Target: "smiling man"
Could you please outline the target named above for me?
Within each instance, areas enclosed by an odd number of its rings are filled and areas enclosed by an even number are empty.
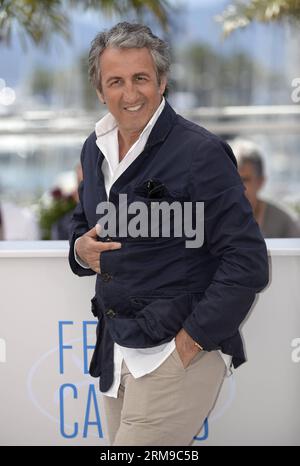
[[[109,442],[114,445],[190,445],[214,405],[226,374],[246,361],[239,328],[249,311],[257,293],[268,283],[268,262],[265,244],[244,193],[244,188],[237,171],[235,158],[229,146],[215,135],[176,114],[164,97],[170,64],[167,44],[143,25],[123,22],[97,35],[92,44],[89,56],[89,75],[101,102],[107,105],[108,113],[96,123],[95,130],[84,143],[81,155],[83,180],[79,188],[79,202],[74,213],[70,230],[70,265],[74,273],[80,276],[97,274],[95,295],[91,301],[93,314],[99,319],[96,344],[90,367],[90,375],[99,377],[106,415]],[[131,207],[137,201],[144,203],[150,213],[161,202],[180,205],[191,204],[193,209],[185,227],[192,228],[199,214],[196,208],[199,202],[204,204],[204,242],[198,248],[186,247],[186,234],[178,235],[170,227],[170,236],[154,235],[144,237],[122,235],[119,228],[116,235],[103,235],[98,205],[108,201],[118,210],[119,200],[123,195]],[[162,231],[172,216],[161,215],[157,231]]]
[[[160,105],[166,85],[166,76],[158,77],[154,66],[153,59],[149,50],[145,47],[139,49],[133,48],[119,48],[109,47],[104,50],[100,57],[101,81],[101,88],[97,89],[97,93],[101,102],[106,103],[111,113],[114,117],[118,125],[119,156],[121,160],[137,140],[153,115]]]

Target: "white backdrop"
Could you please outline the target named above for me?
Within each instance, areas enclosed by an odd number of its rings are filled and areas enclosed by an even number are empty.
[[[0,242],[0,445],[107,445],[105,418],[102,406],[102,396],[98,388],[98,380],[88,376],[88,365],[95,339],[95,320],[90,311],[90,300],[93,295],[95,277],[80,278],[72,274],[67,261],[68,244],[64,242],[48,242],[20,243]],[[300,240],[272,240],[268,242],[271,271],[271,284],[259,296],[249,317],[243,327],[248,362],[233,372],[232,376],[225,381],[218,402],[194,445],[300,445]]]

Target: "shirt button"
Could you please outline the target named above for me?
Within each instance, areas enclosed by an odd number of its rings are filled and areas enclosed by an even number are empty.
[[[101,277],[104,282],[109,282],[111,280],[112,276],[108,273],[101,273]]]
[[[110,310],[106,311],[106,315],[111,318],[115,317],[116,313],[113,309],[108,309]]]

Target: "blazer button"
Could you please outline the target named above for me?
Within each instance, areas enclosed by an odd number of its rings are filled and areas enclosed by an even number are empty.
[[[104,282],[109,282],[111,280],[112,276],[108,273],[103,273],[102,272],[101,277]]]
[[[110,310],[106,311],[106,315],[111,318],[115,317],[116,313],[113,309],[108,309]]]

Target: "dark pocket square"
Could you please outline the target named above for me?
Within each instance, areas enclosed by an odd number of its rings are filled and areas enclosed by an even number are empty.
[[[136,186],[134,192],[150,199],[158,199],[169,195],[169,193],[166,187],[160,180],[156,179],[150,179],[145,181],[140,185]]]

